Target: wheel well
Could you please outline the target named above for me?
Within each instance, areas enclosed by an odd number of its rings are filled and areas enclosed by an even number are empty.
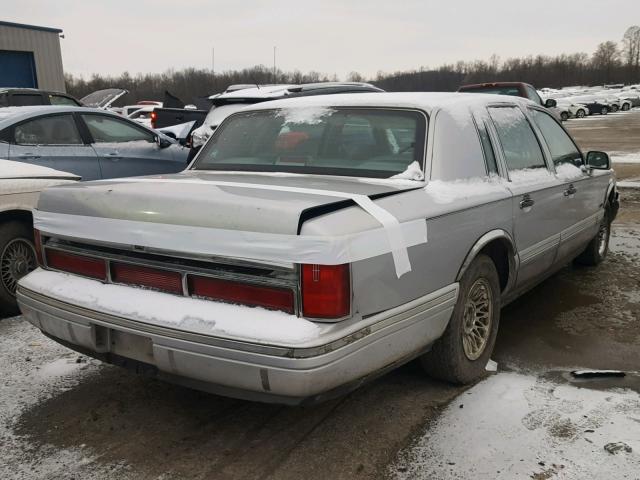
[[[503,239],[497,239],[490,242],[490,243],[483,247],[480,253],[489,256],[492,260],[498,273],[501,291],[504,291],[508,284],[510,273],[510,262],[509,257],[511,248],[507,241]]]
[[[31,212],[26,210],[10,210],[8,211],[0,212],[0,224],[9,221],[19,221],[33,226],[33,217]]]

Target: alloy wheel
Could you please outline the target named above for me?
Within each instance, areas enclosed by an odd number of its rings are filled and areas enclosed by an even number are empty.
[[[464,353],[467,358],[472,361],[476,360],[481,356],[485,349],[489,340],[492,326],[493,310],[493,298],[490,284],[485,278],[479,278],[474,283],[469,290],[464,307],[462,340]]]
[[[25,239],[17,238],[10,241],[3,250],[0,256],[0,279],[5,289],[13,295],[15,295],[17,283],[20,279],[28,273],[36,268],[36,258],[34,246]]]

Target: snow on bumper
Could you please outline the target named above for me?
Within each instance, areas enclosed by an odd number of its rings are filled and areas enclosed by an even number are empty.
[[[292,321],[308,323],[312,328],[298,328],[295,338],[272,326],[276,319],[257,318],[264,313],[277,313],[253,309],[257,326],[264,321],[281,334],[279,342],[241,341],[220,331],[206,334],[194,327],[204,327],[202,321],[188,323],[188,331],[182,322],[169,323],[150,319],[148,309],[166,309],[178,317],[192,317],[188,306],[199,312],[194,304],[178,304],[177,300],[220,304],[128,287],[109,285],[56,272],[37,271],[21,281],[18,292],[18,301],[26,319],[44,332],[70,346],[113,363],[119,358],[131,359],[155,367],[160,377],[200,389],[231,396],[284,403],[297,403],[305,399],[319,396],[347,384],[356,384],[374,373],[407,360],[424,350],[441,335],[449,319],[457,297],[457,283],[397,308],[364,320],[322,325],[294,317]],[[122,306],[118,306],[119,315],[107,310],[103,293],[114,287],[126,289],[117,293],[135,312],[127,311],[124,316]],[[72,300],[61,294],[67,288],[78,289]],[[160,296],[177,302],[171,307],[162,303]],[[155,293],[153,305],[149,305],[147,295]],[[241,312],[245,307],[223,305]],[[275,336],[264,328],[265,335]],[[229,313],[228,320],[233,321],[233,315]],[[86,295],[81,302],[78,295]]]

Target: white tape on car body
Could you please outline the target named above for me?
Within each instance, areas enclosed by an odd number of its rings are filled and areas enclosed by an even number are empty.
[[[184,178],[176,179],[150,178],[126,178],[116,180],[120,183],[149,183],[194,184],[254,189],[286,192],[351,199],[380,223],[386,233],[386,243],[388,243],[388,249],[385,253],[391,252],[398,278],[411,270],[407,249],[408,246],[403,238],[399,221],[386,210],[375,204],[367,195],[335,191],[276,185],[270,185],[236,182]],[[425,239],[422,243],[426,242],[426,221],[423,221],[425,230]]]
[[[271,262],[321,264],[332,265],[355,262],[391,252],[387,240],[388,233],[385,227],[342,236],[296,235],[241,231],[192,226],[65,214],[34,210],[34,227],[46,234],[108,243],[132,245],[185,253],[228,257]],[[427,243],[426,220],[415,220],[398,224],[397,233],[406,252],[407,247]]]

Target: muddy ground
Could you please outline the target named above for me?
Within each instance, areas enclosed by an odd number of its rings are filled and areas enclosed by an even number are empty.
[[[407,470],[405,450],[427,434],[443,409],[466,390],[427,379],[413,362],[344,397],[315,407],[282,407],[223,398],[147,379],[73,353],[49,340],[19,317],[0,320],[0,479],[312,479],[383,478]],[[630,372],[640,370],[638,347],[640,343],[640,191],[628,188],[622,191],[623,207],[616,222],[608,260],[596,269],[568,267],[504,309],[494,357],[502,372],[521,372],[540,377],[563,376],[574,368],[613,368]],[[623,115],[568,123],[583,148],[635,152],[640,151],[640,111]],[[625,378],[585,384],[585,388],[623,387],[640,392],[639,378],[632,374]],[[617,165],[619,177],[640,177],[640,165]]]

